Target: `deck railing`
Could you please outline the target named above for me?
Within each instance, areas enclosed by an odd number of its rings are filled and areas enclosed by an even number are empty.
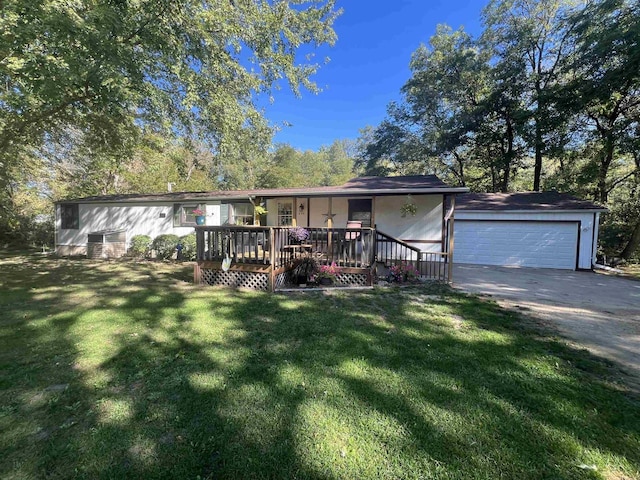
[[[328,264],[335,263],[341,267],[370,268],[377,262],[389,267],[401,263],[408,263],[416,267],[422,277],[443,281],[450,281],[450,270],[449,252],[425,252],[408,243],[371,228],[305,228],[309,233],[309,237],[305,240],[297,242],[292,239],[289,227],[237,226],[197,226],[196,231],[198,261],[222,261],[228,257],[236,264],[271,265],[276,269],[294,264],[297,259],[311,254],[319,264]]]
[[[228,257],[235,263],[252,264],[270,264],[269,243],[271,229],[267,227],[251,226],[205,226],[207,227],[196,227],[197,261],[221,261]]]
[[[309,233],[309,238],[300,242],[294,242],[290,236],[288,227],[273,227],[274,248],[273,252],[274,258],[274,265],[277,267],[290,262],[293,257],[311,254],[319,264],[330,264],[335,263],[340,266],[345,267],[366,268],[371,266],[374,261],[374,230],[370,228],[305,228]]]
[[[379,231],[376,231],[376,260],[388,267],[404,263],[412,265],[417,269],[421,277],[448,282],[450,273],[448,266],[449,262],[449,254],[445,252],[425,252],[414,246],[406,242]]]

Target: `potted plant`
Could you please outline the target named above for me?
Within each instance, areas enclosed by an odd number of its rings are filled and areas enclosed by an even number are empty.
[[[312,255],[307,255],[301,258],[295,270],[296,278],[296,283],[301,286],[305,286],[319,271],[319,266],[317,261]]]
[[[396,282],[400,283],[405,282],[413,282],[418,279],[420,274],[416,267],[411,264],[407,263],[399,263],[401,264],[394,265],[390,267],[389,272],[388,280],[391,282]]]
[[[200,226],[205,224],[205,219],[206,219],[204,211],[198,208],[197,208],[192,211],[192,212],[195,217],[196,224]]]
[[[260,205],[255,205],[254,208],[254,224],[256,225],[260,225],[260,217],[266,215],[268,212],[264,206]]]
[[[331,265],[323,265],[319,267],[318,272],[315,276],[315,280],[318,284],[327,286],[333,284],[337,281],[337,277],[341,272],[340,267],[334,262],[332,262]]]
[[[289,228],[289,237],[292,243],[296,244],[300,244],[309,238],[309,231],[302,227],[297,226]]]

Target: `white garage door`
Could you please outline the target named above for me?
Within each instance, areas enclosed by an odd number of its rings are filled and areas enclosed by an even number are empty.
[[[578,224],[574,222],[538,222],[516,221],[485,221],[455,220],[454,263],[460,263],[568,269],[575,269],[578,239]]]

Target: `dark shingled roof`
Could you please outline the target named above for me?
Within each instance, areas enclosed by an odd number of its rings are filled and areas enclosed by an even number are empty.
[[[442,189],[448,192],[457,193],[468,191],[468,189],[449,186],[434,175],[418,175],[414,176],[378,177],[361,177],[352,179],[343,185],[333,186],[298,188],[270,189],[194,192],[174,192],[155,194],[130,194],[95,196],[65,201],[85,203],[114,202],[159,202],[188,201],[212,199],[222,200],[227,199],[246,199],[250,196],[255,197],[313,196],[319,196],[333,194],[338,195],[363,194],[373,194],[377,191],[389,193],[394,190],[399,190],[399,193],[409,193],[414,190],[417,192],[432,189]]]
[[[467,193],[456,196],[456,210],[466,210],[470,211],[483,210],[493,210],[497,211],[504,210],[606,210],[606,209],[592,202],[579,199],[568,194],[560,193],[553,191],[547,192],[528,192],[506,193]]]
[[[369,189],[373,190],[384,189],[393,189],[400,188],[404,189],[415,188],[421,189],[428,188],[452,188],[443,182],[435,175],[415,175],[413,176],[379,177],[373,176],[355,178],[350,180],[341,187],[337,188]]]

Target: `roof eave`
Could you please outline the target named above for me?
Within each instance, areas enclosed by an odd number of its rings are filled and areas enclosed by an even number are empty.
[[[433,187],[431,188],[405,188],[383,189],[354,189],[334,190],[327,192],[299,193],[298,196],[308,196],[312,197],[325,196],[330,196],[369,195],[388,195],[423,194],[440,194],[449,193],[456,194],[469,192],[469,189],[465,187]],[[296,195],[261,195],[271,197],[294,196]]]
[[[177,195],[164,198],[150,199],[138,198],[116,199],[83,199],[61,200],[54,202],[55,204],[66,203],[91,203],[95,204],[108,203],[153,203],[195,201],[247,200],[251,197],[277,198],[302,196],[307,197],[317,197],[340,196],[385,195],[426,194],[457,194],[470,192],[467,187],[433,187],[431,188],[407,188],[385,189],[347,189],[324,191],[297,191],[270,193],[262,191],[257,191],[254,193],[238,195],[198,196],[197,195],[190,198],[185,193],[185,198],[178,198]]]
[[[575,209],[549,208],[527,209],[472,209],[474,210],[469,209],[459,208],[456,205],[456,212],[461,213],[485,213],[490,212],[513,213],[555,213],[559,212],[564,213],[590,213],[608,211],[608,209],[603,207],[593,208]]]

